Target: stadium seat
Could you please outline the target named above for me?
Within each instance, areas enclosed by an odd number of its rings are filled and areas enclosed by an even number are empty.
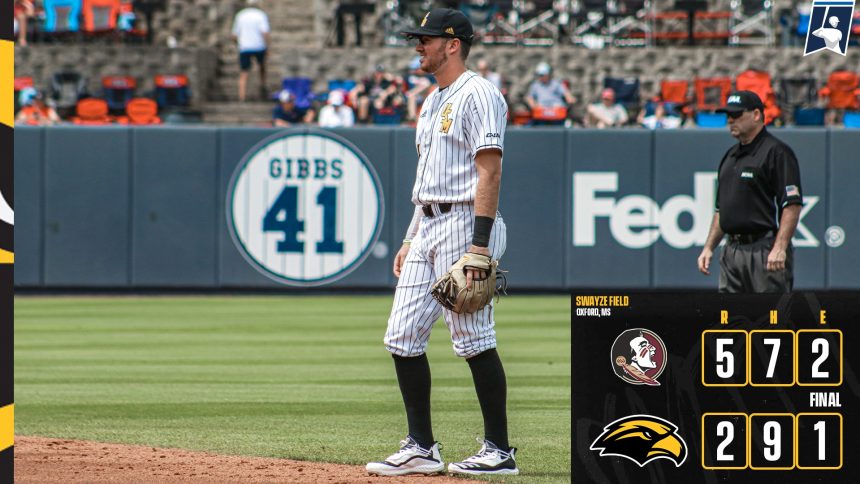
[[[80,125],[99,125],[110,124],[113,120],[108,113],[109,112],[107,102],[99,98],[85,98],[77,103],[76,112],[77,116],[72,118],[72,123]]]
[[[114,114],[118,114],[126,109],[126,104],[134,97],[136,86],[136,82],[134,78],[129,76],[106,76],[102,78],[103,98],[107,101],[110,111]]]
[[[766,124],[770,124],[781,115],[781,110],[777,103],[776,96],[772,86],[771,77],[767,72],[749,69],[741,73],[736,77],[735,84],[737,90],[746,90],[751,91],[757,94],[763,102],[765,106],[764,112]]]
[[[662,101],[680,104],[684,104],[689,102],[688,94],[689,84],[688,80],[661,80],[661,93],[660,97]]]
[[[843,119],[843,123],[844,127],[849,128],[860,128],[860,112],[845,112]]]
[[[79,18],[81,13],[82,5],[82,0],[43,0],[43,7],[45,14],[44,23],[42,27],[43,32],[49,34],[71,32],[78,32],[80,28]]]
[[[83,0],[83,15],[84,23],[83,30],[88,33],[112,32],[117,30],[117,22],[120,11],[120,0]]]
[[[21,107],[21,103],[19,98],[19,94],[23,89],[28,88],[34,88],[34,82],[32,77],[28,76],[23,76],[19,77],[14,77],[14,112],[17,114]]]
[[[119,118],[118,122],[122,124],[139,125],[150,125],[161,124],[162,122],[158,115],[158,107],[156,102],[148,98],[134,98],[127,103],[125,110],[126,116]]]
[[[727,117],[725,113],[702,112],[697,112],[695,118],[697,127],[705,128],[718,128],[725,127],[727,123]]]
[[[78,102],[87,92],[87,78],[75,71],[63,71],[53,74],[51,81],[51,97],[54,101],[59,115],[62,117],[69,117],[74,111]]]
[[[311,107],[314,95],[311,89],[312,83],[312,79],[305,77],[296,77],[292,78],[282,78],[282,90],[286,90],[293,94],[296,98],[296,107],[300,110],[305,110]]]
[[[815,107],[811,108],[797,107],[794,111],[794,123],[798,126],[824,126],[825,122],[825,116],[826,110],[823,108],[817,108]]]
[[[611,88],[615,93],[615,100],[629,109],[632,107],[638,107],[640,100],[640,82],[638,78],[634,77],[619,78],[611,77],[604,77],[604,88]]]
[[[567,117],[568,109],[563,106],[552,107],[552,108],[538,106],[532,110],[532,125],[563,125]]]
[[[397,110],[393,108],[384,108],[372,114],[373,124],[386,125],[399,125],[402,120],[402,114]]]
[[[782,105],[786,107],[792,107],[802,106],[806,107],[814,105],[816,100],[817,83],[816,79],[812,77],[802,77],[800,78],[784,78],[780,80],[780,88],[779,99]]]
[[[716,78],[696,78],[694,82],[696,101],[696,109],[699,111],[712,111],[722,107],[725,103],[729,94],[732,89],[731,79],[727,77],[718,77]]]
[[[826,86],[819,91],[820,96],[828,99],[827,109],[843,109],[856,110],[860,109],[860,101],[858,101],[858,95],[860,95],[860,77],[856,72],[844,71],[834,71],[829,77]]]
[[[155,95],[158,107],[162,109],[170,107],[183,107],[190,105],[190,91],[188,85],[188,78],[184,75],[155,75]]]

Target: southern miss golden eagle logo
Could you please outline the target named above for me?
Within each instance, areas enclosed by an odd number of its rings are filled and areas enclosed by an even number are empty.
[[[656,459],[663,458],[673,461],[677,468],[681,466],[687,457],[687,447],[685,441],[677,432],[677,426],[663,419],[649,415],[633,415],[619,419],[604,427],[604,431],[591,445],[590,450],[600,450],[600,456],[613,455],[623,457],[633,461],[641,467]]]

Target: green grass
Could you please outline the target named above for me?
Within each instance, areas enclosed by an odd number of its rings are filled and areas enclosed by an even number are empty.
[[[405,418],[391,359],[381,344],[392,297],[310,297],[110,297],[102,298],[18,297],[15,302],[15,433],[201,450],[229,454],[264,456],[358,464],[389,455],[406,432]],[[553,483],[570,481],[570,298],[515,296],[502,299],[496,313],[499,350],[508,374],[510,442],[520,448],[518,461],[524,475],[504,482]],[[473,454],[479,445],[473,440],[484,432],[468,365],[453,354],[447,330],[440,319],[434,329],[428,351],[433,377],[432,405],[435,437],[443,443],[447,461]]]

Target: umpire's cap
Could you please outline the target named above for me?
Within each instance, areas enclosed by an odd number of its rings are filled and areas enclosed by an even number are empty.
[[[445,8],[435,8],[428,12],[423,18],[418,27],[402,31],[401,34],[411,38],[424,36],[457,38],[467,43],[471,44],[474,37],[473,27],[469,21],[463,13],[457,10]]]
[[[765,107],[759,96],[754,92],[746,90],[732,92],[727,98],[726,105],[716,110],[719,113],[735,113],[757,109],[764,111]]]

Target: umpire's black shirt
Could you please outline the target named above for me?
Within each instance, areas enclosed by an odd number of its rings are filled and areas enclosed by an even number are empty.
[[[722,230],[729,234],[757,234],[771,230],[777,232],[782,210],[785,206],[802,203],[802,195],[798,162],[791,148],[764,129],[747,145],[738,144],[729,149],[722,159],[719,169],[716,205]]]

